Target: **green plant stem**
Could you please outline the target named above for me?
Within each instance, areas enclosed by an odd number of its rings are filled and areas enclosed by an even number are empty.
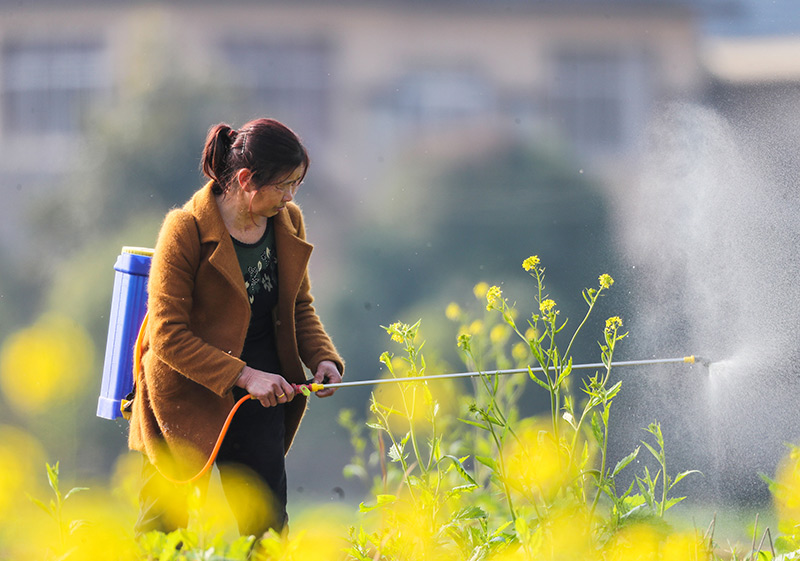
[[[568,356],[575,341],[579,332],[581,331],[588,319],[596,303],[599,296],[603,290],[601,287],[590,299],[589,307],[582,321],[574,332],[565,352],[563,356]]]
[[[606,477],[608,435],[608,424],[606,423],[604,417],[604,434],[603,445],[601,451],[600,479],[598,483],[596,492],[590,511],[590,516],[593,516],[599,501],[602,490],[603,483]]]

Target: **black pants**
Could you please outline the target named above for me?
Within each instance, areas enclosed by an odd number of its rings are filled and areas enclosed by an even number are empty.
[[[256,400],[249,400],[240,407],[232,421],[216,460],[224,492],[235,517],[241,534],[259,536],[271,528],[281,533],[285,528],[288,518],[286,513],[287,491],[284,450],[284,405],[266,408]],[[169,532],[187,525],[188,517],[185,493],[188,489],[172,489],[177,492],[164,493],[163,488],[171,486],[145,457],[140,494],[140,511],[135,530],[138,535],[153,530]],[[246,393],[239,388],[234,388],[234,397],[238,400]],[[204,493],[208,483],[207,476],[199,485]]]

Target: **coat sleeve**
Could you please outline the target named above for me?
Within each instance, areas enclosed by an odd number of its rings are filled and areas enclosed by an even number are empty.
[[[299,354],[303,363],[314,373],[322,360],[329,360],[335,363],[340,373],[344,375],[344,362],[327,333],[313,305],[313,299],[308,271],[305,271],[295,303],[295,327]],[[305,229],[302,214],[299,210],[291,217],[296,229],[298,238],[306,240]]]
[[[159,360],[178,374],[195,382],[222,396],[230,390],[245,365],[240,359],[204,341],[192,331],[190,322],[193,303],[193,291],[201,257],[201,246],[194,217],[186,211],[174,210],[167,215],[158,238],[152,263],[148,287],[149,333],[149,347]],[[181,384],[180,380],[163,380],[152,380],[168,393],[179,388]]]

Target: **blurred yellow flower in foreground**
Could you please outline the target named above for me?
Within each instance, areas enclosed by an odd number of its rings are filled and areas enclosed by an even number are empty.
[[[633,524],[623,528],[614,535],[606,545],[604,559],[608,561],[659,561],[659,549],[662,536],[654,527],[646,524]]]
[[[662,546],[661,553],[661,561],[711,561],[712,557],[712,553],[702,536],[694,533],[678,533],[668,536]]]
[[[44,473],[45,457],[44,452],[39,442],[32,436],[22,429],[7,425],[0,425],[0,526],[4,520],[16,516],[20,501],[28,501],[26,494],[35,496],[39,494],[36,475]]]
[[[0,352],[0,388],[11,406],[23,413],[39,413],[55,402],[69,397],[83,389],[83,383],[91,372],[94,347],[91,339],[83,327],[66,317],[52,314],[43,316],[35,324],[12,335],[5,341]]]
[[[507,463],[506,482],[509,486],[531,500],[548,499],[555,495],[572,476],[568,468],[569,463],[567,451],[557,443],[547,424],[541,421],[534,421],[521,427],[517,432],[517,437],[506,446],[505,455]]]
[[[435,383],[429,384],[425,382],[403,382],[384,384],[377,386],[373,393],[375,399],[380,405],[393,411],[388,419],[391,428],[403,434],[409,430],[409,425],[413,426],[416,430],[424,432],[431,429],[432,416],[445,416],[453,415],[456,405],[451,397],[457,393],[453,380],[439,380]]]
[[[773,499],[779,519],[780,531],[793,535],[797,533],[797,527],[800,523],[800,448],[793,446],[787,456],[782,459],[777,468],[773,490]]]

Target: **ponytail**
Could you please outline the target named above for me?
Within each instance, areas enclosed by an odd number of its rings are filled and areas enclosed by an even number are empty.
[[[224,123],[220,123],[209,129],[206,139],[201,162],[201,168],[203,173],[214,182],[211,190],[216,194],[221,194],[227,190],[230,172],[230,153],[238,133],[228,125]]]

